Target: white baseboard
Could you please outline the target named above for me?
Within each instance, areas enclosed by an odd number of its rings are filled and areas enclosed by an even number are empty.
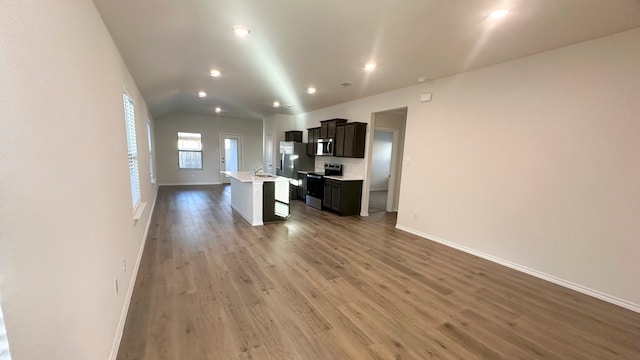
[[[533,276],[556,284],[579,292],[593,297],[636,312],[640,313],[640,305],[610,295],[563,279],[502,259],[452,242],[447,240],[418,231],[398,224],[396,228],[418,236],[479,257],[510,268]]]
[[[261,226],[265,224],[261,221],[254,221],[242,211],[238,208],[235,205],[231,204],[232,209],[238,213],[242,217],[253,226]]]
[[[141,244],[133,270],[131,278],[126,295],[117,330],[116,337],[114,341],[109,359],[112,360],[116,360],[120,344],[122,339],[124,328],[134,289],[146,242],[151,223],[152,218],[156,203],[158,192],[156,187],[156,191],[151,208],[150,209],[148,219]]]
[[[219,185],[222,183],[218,182],[197,182],[195,183],[161,183],[157,185],[160,186],[187,186],[206,185]]]

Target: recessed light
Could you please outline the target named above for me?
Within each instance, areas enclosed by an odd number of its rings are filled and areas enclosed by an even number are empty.
[[[215,77],[217,77],[221,76],[221,72],[220,71],[216,69],[212,69],[210,72],[210,76]]]
[[[203,98],[207,96],[207,93],[203,91],[199,91],[198,93],[198,97]]]
[[[504,9],[499,9],[490,13],[489,18],[494,20],[499,19],[504,17],[508,14],[508,10]]]
[[[246,37],[250,34],[251,30],[251,29],[245,26],[241,25],[236,25],[232,27],[232,28],[236,37],[238,37],[242,38]]]
[[[219,113],[223,110],[219,107],[217,107],[213,110],[217,113]]]
[[[419,83],[427,82],[425,81],[427,80],[426,77],[418,77],[417,80]]]
[[[376,68],[376,64],[374,63],[367,63],[364,68],[364,70],[369,71],[371,71],[375,69]]]
[[[280,107],[280,103],[278,101],[274,101],[273,103],[273,107],[276,108]]]
[[[309,94],[315,94],[316,92],[316,88],[314,87],[308,87],[307,92]]]

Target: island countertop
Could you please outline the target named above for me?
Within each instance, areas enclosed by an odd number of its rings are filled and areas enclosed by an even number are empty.
[[[227,175],[232,178],[244,183],[247,182],[257,182],[259,183],[268,182],[289,181],[290,179],[274,175],[268,174],[259,173],[256,175],[251,171],[241,171],[237,172],[231,171],[224,171],[223,173]]]

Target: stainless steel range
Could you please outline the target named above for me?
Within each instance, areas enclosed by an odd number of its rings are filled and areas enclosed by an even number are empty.
[[[342,176],[343,173],[342,164],[324,163],[324,173],[307,173],[307,187],[306,204],[317,209],[322,209],[322,201],[324,190],[324,176]]]

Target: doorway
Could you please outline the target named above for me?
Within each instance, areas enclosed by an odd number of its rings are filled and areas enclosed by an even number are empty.
[[[379,112],[372,114],[372,131],[369,139],[372,145],[370,154],[368,179],[369,185],[368,213],[383,212],[398,212],[402,165],[407,113],[407,107],[396,109]]]
[[[373,150],[371,164],[370,190],[369,197],[369,213],[382,212],[387,211],[387,203],[389,183],[391,175],[391,168],[392,152],[394,133],[393,129],[375,129],[374,132]]]
[[[236,134],[220,134],[220,171],[240,171],[242,168],[242,135]],[[230,183],[230,178],[221,173],[221,183]]]

